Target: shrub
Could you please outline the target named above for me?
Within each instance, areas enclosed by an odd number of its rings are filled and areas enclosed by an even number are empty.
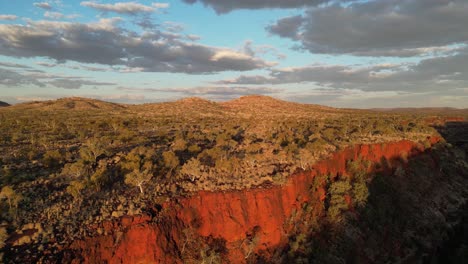
[[[19,203],[22,199],[23,198],[21,194],[16,192],[12,187],[8,186],[4,186],[1,191],[0,194],[0,199],[2,198],[6,198],[10,209],[15,208],[17,208]]]
[[[342,213],[348,209],[348,205],[345,199],[345,195],[349,193],[352,187],[348,181],[336,181],[331,184],[329,189],[330,197],[328,212],[328,216],[332,222],[342,222],[344,219]]]
[[[151,171],[147,169],[147,170],[142,171],[138,169],[135,169],[135,170],[125,176],[125,182],[126,184],[135,186],[139,187],[140,193],[144,193],[143,184],[151,179],[153,175]]]
[[[55,168],[59,166],[63,161],[63,155],[57,150],[48,150],[44,155],[43,159],[45,166],[49,167],[50,168]]]
[[[2,249],[5,245],[7,243],[5,243],[8,237],[8,235],[7,231],[5,227],[0,227],[0,249]],[[1,262],[1,257],[0,260]]]
[[[164,166],[169,169],[169,171],[170,173],[179,166],[180,161],[173,151],[167,151],[163,153]]]
[[[67,192],[68,193],[73,196],[74,200],[79,200],[81,197],[81,191],[84,189],[85,185],[80,181],[72,181],[66,190]]]

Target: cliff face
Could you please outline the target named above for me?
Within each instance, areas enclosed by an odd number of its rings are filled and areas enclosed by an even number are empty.
[[[101,235],[74,242],[69,249],[64,250],[64,261],[76,263],[182,263],[195,246],[210,245],[211,249],[204,252],[205,256],[228,258],[231,263],[241,263],[254,254],[261,255],[263,259],[269,259],[274,253],[275,249],[280,248],[288,243],[288,236],[296,226],[299,220],[324,215],[323,208],[326,198],[325,182],[313,182],[317,175],[330,174],[332,179],[337,176],[347,177],[346,162],[360,158],[377,164],[385,161],[389,166],[372,166],[369,170],[387,170],[394,163],[402,163],[402,159],[420,154],[424,151],[423,145],[408,141],[401,141],[392,143],[354,146],[334,154],[329,158],[317,163],[308,171],[292,176],[285,185],[240,191],[224,192],[201,192],[191,197],[174,199],[163,204],[154,217],[148,215],[138,216],[127,216],[113,222],[106,222],[94,227]],[[306,217],[302,208],[307,205],[313,207]],[[430,138],[431,144],[437,142],[439,138]]]

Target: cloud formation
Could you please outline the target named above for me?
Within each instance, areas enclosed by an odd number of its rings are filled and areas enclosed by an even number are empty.
[[[15,71],[0,68],[0,87],[3,86],[9,88],[14,87],[20,85],[28,84],[37,86],[41,87],[45,87],[45,84],[41,82],[36,79],[19,73]]]
[[[407,107],[445,107],[449,105],[453,107],[466,108],[466,102],[468,99],[468,92],[457,89],[446,91],[418,92],[381,91],[364,91],[356,89],[342,89],[329,88],[325,89],[315,89],[301,93],[289,94],[283,98],[287,100],[305,103],[312,103],[339,107],[358,108],[384,108]]]
[[[251,84],[278,84],[301,83],[313,82],[320,85],[327,86],[331,85],[336,86],[346,84],[360,84],[367,83],[372,79],[382,78],[382,75],[386,75],[386,73],[380,74],[381,71],[387,70],[391,70],[397,67],[393,65],[381,65],[357,68],[354,68],[350,66],[336,65],[315,65],[311,66],[279,69],[273,69],[267,77],[258,75],[250,76],[243,75],[233,80],[225,80],[218,83],[223,84],[240,84],[244,85]]]
[[[53,9],[51,5],[47,2],[36,2],[34,3],[33,4],[33,5],[39,8],[46,10],[51,10]]]
[[[112,4],[102,4],[95,2],[89,1],[80,2],[82,6],[93,8],[102,12],[112,12],[120,14],[131,15],[136,15],[144,13],[150,13],[154,12],[159,9],[169,8],[169,4],[165,3],[154,3],[150,6],[144,5],[137,2],[120,2]]]
[[[78,89],[82,87],[83,86],[104,86],[115,85],[115,83],[105,82],[100,82],[85,80],[75,79],[77,80],[71,80],[67,78],[62,78],[64,79],[55,79],[47,83],[53,86],[58,88],[71,89]]]
[[[458,50],[455,54],[444,56],[425,59],[417,63],[409,64],[405,63],[395,64],[387,64],[364,66],[328,65],[314,65],[310,66],[280,69],[273,69],[268,76],[254,75],[242,75],[232,80],[225,80],[218,82],[218,84],[231,85],[252,85],[304,83],[313,83],[319,86],[347,89],[358,89],[368,91],[427,91],[440,90],[441,84],[449,88],[445,89],[452,89],[468,87],[468,45]]]
[[[18,17],[16,15],[12,15],[0,14],[0,20],[16,20]]]
[[[267,26],[267,31],[268,31],[272,34],[274,34],[284,38],[290,38],[295,40],[299,39],[299,35],[298,33],[299,29],[304,22],[305,19],[304,19],[302,15],[296,15],[298,16],[293,16],[280,19],[275,24]]]
[[[468,42],[468,31],[466,27],[468,23],[468,2],[464,0],[441,1],[437,0],[389,0],[387,1],[374,1],[356,2],[346,5],[333,4],[311,8],[303,15],[284,18],[266,28],[269,32],[278,36],[300,41],[302,48],[313,53],[336,54],[349,54],[361,56],[382,56],[405,57],[430,53],[431,49],[436,49],[444,46]]]
[[[14,63],[4,62],[0,62],[0,66],[5,67],[13,68],[30,69],[31,67],[25,65]]]
[[[59,12],[55,12],[47,11],[44,13],[44,17],[51,19],[57,20],[64,19],[73,19],[78,17],[81,15],[75,14],[66,15]]]
[[[298,8],[306,6],[314,6],[319,5],[325,3],[331,2],[331,0],[272,0],[239,0],[235,1],[229,0],[182,0],[185,2],[191,4],[198,2],[211,7],[219,14],[226,13],[239,9],[258,9],[281,8]]]
[[[84,63],[93,63],[114,66],[121,66],[140,69],[150,72],[178,72],[194,74],[199,73],[211,73],[231,70],[236,71],[244,71],[269,67],[274,65],[254,56],[230,49],[213,47],[197,44],[192,41],[187,42],[184,35],[160,31],[147,31],[140,33],[130,31],[119,26],[122,19],[118,18],[110,18],[91,23],[80,23],[49,21],[29,21],[27,25],[16,25],[0,24],[0,54],[8,56],[23,58],[42,57],[53,59],[59,62],[72,61]]]
[[[67,89],[79,89],[83,86],[113,86],[117,83],[109,82],[103,82],[86,79],[82,77],[58,74],[52,74],[31,68],[31,67],[19,64],[13,63],[0,62],[0,67],[9,67],[9,69],[0,68],[0,87],[14,88],[19,86],[30,85],[41,87],[53,87]],[[36,64],[47,67],[55,67],[55,64],[48,64],[44,62],[39,62]]]
[[[232,86],[202,86],[204,87],[184,88],[165,88],[161,89],[155,88],[141,88],[119,87],[118,90],[130,92],[140,92],[169,93],[175,93],[179,94],[183,97],[192,96],[200,96],[218,100],[225,100],[240,97],[238,96],[260,94],[265,95],[278,93],[282,91],[281,89],[277,89],[266,87],[254,87]]]

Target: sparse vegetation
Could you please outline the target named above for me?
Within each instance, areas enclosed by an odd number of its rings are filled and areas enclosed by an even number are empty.
[[[0,224],[6,223],[9,230],[20,231],[23,226],[40,220],[48,222],[45,229],[54,230],[54,242],[91,235],[85,226],[129,214],[134,214],[151,209],[150,214],[155,215],[155,209],[143,207],[144,201],[163,201],[170,197],[188,196],[200,191],[223,191],[262,188],[283,184],[293,174],[311,169],[316,162],[327,157],[334,152],[356,144],[380,143],[405,139],[420,142],[422,146],[431,146],[426,137],[437,135],[424,114],[400,114],[338,109],[284,102],[266,97],[245,97],[231,102],[219,103],[193,98],[170,103],[125,106],[84,99],[62,99],[52,102],[38,102],[8,107],[0,109],[0,172],[1,200]],[[362,210],[367,207],[370,195],[369,186],[372,175],[368,174],[370,164],[362,159],[347,161],[349,175],[321,175],[312,189],[325,192],[326,214],[330,223],[345,223],[350,210]],[[202,247],[195,252],[181,252],[192,258],[210,263],[222,260],[224,253],[211,247]],[[242,246],[247,260],[255,257],[254,247],[258,241],[252,236]],[[306,236],[295,238],[294,251],[300,251],[306,243]],[[31,242],[37,247],[47,243],[38,240]],[[407,161],[409,154],[404,152],[400,158]],[[409,172],[401,167],[396,175]],[[305,206],[309,213],[318,208]],[[51,240],[52,231],[43,235]],[[186,233],[186,240],[191,239],[193,234]]]

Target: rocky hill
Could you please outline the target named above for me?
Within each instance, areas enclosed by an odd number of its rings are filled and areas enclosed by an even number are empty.
[[[295,116],[296,118],[303,115],[309,115],[311,114],[317,117],[322,113],[332,114],[335,113],[342,113],[346,111],[324,106],[308,104],[302,104],[284,101],[267,96],[255,95],[250,96],[245,96],[226,102],[220,103],[224,108],[230,111],[233,111],[239,114],[259,116]]]
[[[104,110],[108,111],[125,109],[127,106],[125,105],[107,102],[102,101],[93,99],[76,97],[71,97],[69,98],[63,98],[55,100],[47,101],[37,101],[18,104],[13,107],[17,109],[30,110],[75,110],[79,111],[96,110]]]
[[[11,105],[5,102],[0,101],[0,107],[6,107]]]
[[[207,117],[218,117],[225,116],[229,114],[217,103],[204,99],[196,97],[190,97],[171,102],[158,103],[154,103],[139,105],[132,106],[131,109],[135,111],[136,114],[142,114],[146,116],[165,116],[194,117],[198,117],[202,116]]]

